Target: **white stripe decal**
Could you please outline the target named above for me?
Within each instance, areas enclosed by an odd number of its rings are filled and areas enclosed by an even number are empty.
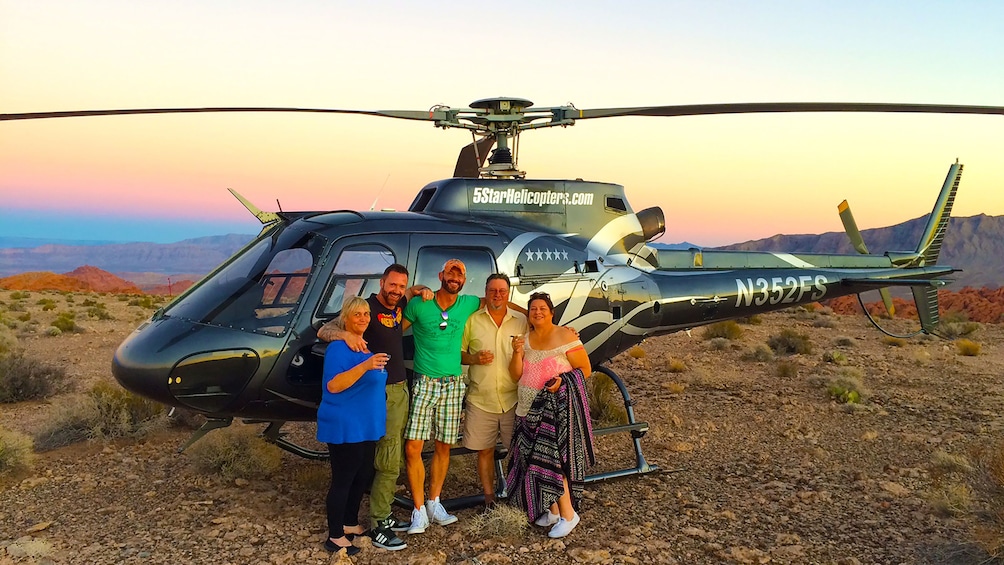
[[[815,265],[804,261],[798,258],[793,255],[785,253],[771,253],[776,257],[781,260],[786,262],[793,266],[803,268],[815,268]]]

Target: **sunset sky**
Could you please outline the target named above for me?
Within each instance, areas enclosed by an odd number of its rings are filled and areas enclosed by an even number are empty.
[[[0,0],[0,113],[90,109],[201,106],[271,106],[424,110],[438,103],[462,108],[477,99],[502,95],[527,98],[544,107],[573,102],[578,108],[731,102],[834,101],[1004,105],[1004,44],[1000,32],[1004,3],[989,0],[968,2],[762,1],[740,2],[610,1],[473,3],[469,2],[218,1]],[[101,117],[0,122],[0,236],[163,242],[232,232],[255,233],[260,225],[225,189],[233,188],[264,209],[309,210],[407,208],[419,187],[451,175],[458,150],[471,140],[468,131],[436,129],[429,123],[356,116],[281,114],[199,114]],[[666,241],[716,245],[786,233],[813,233],[842,230],[835,206],[847,197],[862,229],[894,224],[929,213],[950,164],[957,158],[966,165],[954,215],[1004,215],[1004,117],[900,114],[770,114],[672,118],[633,117],[581,121],[573,127],[531,131],[520,139],[520,168],[536,178],[580,178],[624,184],[635,211],[659,204],[667,215]]]

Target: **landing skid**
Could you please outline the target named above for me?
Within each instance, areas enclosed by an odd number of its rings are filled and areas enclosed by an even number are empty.
[[[649,429],[648,422],[637,422],[633,409],[633,401],[623,382],[615,372],[607,367],[600,365],[593,370],[607,375],[617,387],[622,396],[628,420],[627,424],[616,426],[594,429],[594,436],[622,433],[630,433],[635,451],[635,466],[586,476],[583,482],[592,483],[620,477],[645,474],[661,470],[658,466],[648,463],[643,454],[640,441]],[[505,486],[502,462],[507,457],[507,452],[497,445],[495,455],[496,497],[500,499],[508,496]],[[443,504],[448,510],[464,508],[484,504],[484,494],[477,494],[441,500]],[[395,503],[403,508],[410,510],[414,507],[412,499],[401,496],[395,496]],[[451,450],[451,456],[476,453],[463,447],[456,447]],[[432,452],[428,451],[423,454],[426,460],[431,457]]]
[[[594,429],[594,436],[622,433],[630,433],[635,453],[635,466],[588,475],[583,479],[587,484],[620,477],[645,474],[660,470],[658,466],[650,464],[644,457],[640,441],[650,428],[647,422],[638,422],[635,417],[632,398],[622,380],[613,370],[601,365],[593,370],[607,375],[617,387],[623,399],[628,423],[623,425]],[[318,461],[324,461],[330,459],[327,451],[309,449],[287,440],[281,429],[286,421],[264,420],[244,420],[246,424],[266,423],[267,427],[262,432],[262,437],[282,449],[300,457]],[[496,481],[496,497],[502,499],[508,496],[504,479],[503,461],[507,455],[507,450],[499,444],[496,448],[494,460]],[[211,431],[231,425],[233,418],[210,419],[192,435],[189,439],[178,451],[183,451]],[[484,494],[476,494],[441,500],[445,507],[450,510],[475,506],[484,503]],[[397,495],[394,502],[405,509],[413,508],[412,499]],[[463,447],[456,447],[451,450],[451,456],[472,454],[477,453]],[[432,451],[428,450],[422,455],[426,461],[431,457]]]

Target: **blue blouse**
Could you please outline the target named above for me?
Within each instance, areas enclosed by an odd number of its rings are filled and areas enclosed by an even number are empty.
[[[386,394],[385,389],[387,374],[378,370],[368,370],[350,387],[339,393],[331,393],[327,388],[327,384],[333,377],[354,367],[370,357],[372,353],[354,352],[342,341],[332,341],[326,350],[322,378],[322,399],[317,415],[317,440],[324,443],[340,444],[379,440],[386,433]]]

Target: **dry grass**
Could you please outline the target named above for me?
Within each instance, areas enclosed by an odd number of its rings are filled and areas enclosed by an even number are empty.
[[[16,352],[0,358],[0,403],[6,403],[45,398],[51,395],[65,379],[66,372],[62,367],[50,365],[20,352]]]
[[[640,345],[636,345],[628,350],[628,355],[635,359],[641,359],[646,357],[646,352]]]
[[[0,428],[0,476],[12,473],[31,469],[34,462],[33,442],[30,437],[19,432]]]
[[[807,354],[812,352],[812,345],[808,335],[799,332],[791,328],[784,328],[779,334],[771,336],[768,341],[768,345],[776,354]]]
[[[882,337],[882,342],[887,345],[891,347],[904,347],[907,343],[906,339],[898,337],[890,336],[887,335]]]
[[[594,372],[587,382],[590,413],[591,418],[597,427],[606,427],[627,424],[627,414],[624,405],[623,397],[614,382],[605,374],[598,372]]]
[[[958,339],[955,343],[956,348],[959,355],[968,356],[978,356],[981,351],[981,344],[967,339]]]
[[[465,528],[469,534],[479,539],[490,538],[506,540],[518,540],[522,539],[529,527],[528,518],[524,512],[518,508],[507,504],[497,504],[490,510],[482,512],[467,520]]]
[[[686,372],[688,369],[686,362],[681,359],[670,357],[667,361],[666,366],[666,370],[671,373],[679,373]]]
[[[743,330],[735,320],[728,320],[719,322],[706,326],[702,334],[703,339],[708,340],[716,338],[724,338],[730,340],[738,340],[743,335]]]
[[[774,359],[774,354],[770,348],[763,344],[757,344],[757,345],[748,350],[741,355],[741,359],[745,361],[767,362]]]
[[[798,366],[790,361],[782,360],[777,365],[775,370],[777,377],[784,379],[790,379],[798,376]]]
[[[969,485],[978,501],[981,510],[977,515],[979,522],[977,541],[988,554],[995,558],[1004,558],[1004,442],[999,441],[994,444],[974,449],[970,458],[973,470],[968,474]]]
[[[848,360],[845,354],[839,351],[833,350],[835,351],[830,351],[823,354],[823,359],[825,362],[832,363],[839,366],[844,366],[848,364]]]

